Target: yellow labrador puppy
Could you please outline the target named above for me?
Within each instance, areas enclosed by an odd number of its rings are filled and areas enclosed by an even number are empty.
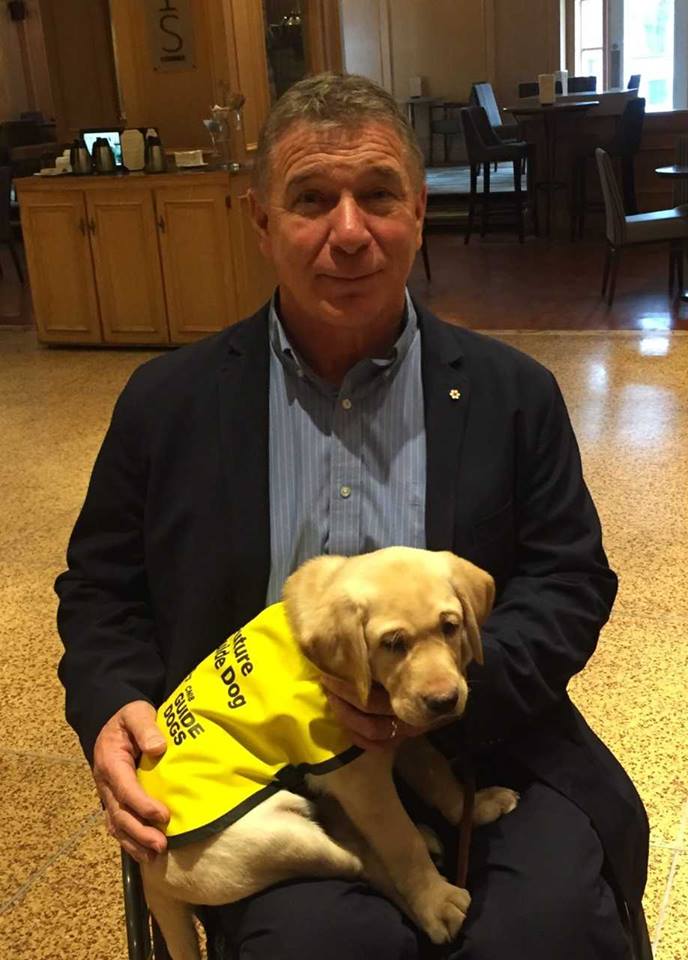
[[[403,910],[436,944],[451,941],[463,923],[470,901],[468,892],[447,882],[436,870],[421,834],[405,812],[393,784],[393,764],[418,793],[455,825],[461,820],[464,793],[443,756],[423,736],[407,740],[396,750],[365,752],[352,746],[334,720],[317,681],[320,671],[353,683],[364,705],[375,682],[386,690],[396,717],[413,726],[429,727],[462,716],[467,698],[466,668],[472,659],[483,662],[479,628],[491,610],[495,584],[487,573],[450,553],[393,547],[356,557],[320,557],[307,562],[286,581],[282,604],[275,605],[211,654],[159,710],[158,721],[168,735],[168,751],[159,761],[143,761],[139,776],[145,789],[175,809],[175,796],[187,804],[168,830],[168,851],[141,866],[146,897],[174,960],[198,960],[200,954],[192,919],[193,904],[218,905],[239,900],[283,880],[300,877],[365,877]],[[476,793],[474,823],[488,823],[515,807],[519,796],[506,788],[494,787]],[[202,706],[206,690],[221,692],[229,733],[216,733],[218,705]],[[298,774],[318,800],[318,820],[312,803],[296,792]],[[301,746],[308,757],[290,755],[304,728],[315,745]],[[269,694],[262,694],[255,683],[260,674],[273,681]],[[236,749],[242,753],[232,759],[232,784],[223,760]],[[284,679],[291,661],[295,663],[294,681]],[[277,659],[270,662],[271,643]]]

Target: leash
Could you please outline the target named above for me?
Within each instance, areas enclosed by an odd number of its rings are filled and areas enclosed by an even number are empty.
[[[464,792],[464,806],[461,821],[459,827],[459,841],[456,874],[456,884],[463,889],[467,888],[467,880],[472,829],[472,821],[475,798],[475,775],[471,764],[467,761],[465,774],[463,778]]]

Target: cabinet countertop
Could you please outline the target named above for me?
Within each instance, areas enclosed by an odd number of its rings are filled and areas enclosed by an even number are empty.
[[[78,175],[62,174],[50,176],[34,176],[19,178],[13,182],[18,193],[30,191],[71,190],[86,190],[108,188],[116,189],[179,186],[183,183],[191,185],[195,179],[205,184],[229,184],[230,180],[250,173],[250,168],[246,166],[237,171],[215,170],[192,168],[185,170],[168,171],[160,174],[130,173]]]

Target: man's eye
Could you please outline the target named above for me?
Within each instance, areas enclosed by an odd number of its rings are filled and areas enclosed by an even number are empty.
[[[316,205],[322,201],[322,195],[316,191],[303,191],[297,198],[297,205]]]

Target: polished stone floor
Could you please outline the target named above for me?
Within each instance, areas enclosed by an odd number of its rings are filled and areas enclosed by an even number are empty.
[[[0,486],[3,522],[0,526],[0,635],[2,643],[0,717],[0,957],[15,960],[120,960],[126,957],[118,853],[102,827],[97,797],[75,739],[63,719],[63,696],[54,672],[61,649],[55,629],[54,577],[63,567],[67,538],[84,495],[91,466],[117,394],[132,370],[150,354],[140,351],[52,350],[37,346],[32,330],[0,330]],[[591,724],[616,753],[635,780],[648,809],[652,830],[650,873],[645,904],[657,960],[684,960],[688,955],[688,573],[688,336],[659,327],[642,332],[522,332],[494,333],[549,365],[561,383],[581,445],[587,478],[602,517],[608,554],[621,579],[614,614],[588,667],[572,684],[572,693]],[[505,310],[503,327],[514,328]]]

